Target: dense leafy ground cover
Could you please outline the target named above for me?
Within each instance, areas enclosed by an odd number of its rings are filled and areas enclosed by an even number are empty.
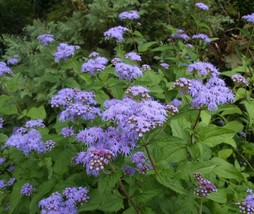
[[[254,14],[240,14],[237,10],[238,5],[214,1],[197,2],[193,1],[179,1],[95,0],[93,1],[71,1],[75,11],[70,15],[57,21],[45,22],[37,20],[25,27],[21,35],[1,34],[1,45],[5,47],[0,64],[0,173],[0,213],[131,213],[166,213],[182,214],[187,213],[254,213],[253,177],[254,168],[253,164],[254,146],[253,135],[254,127],[253,68]]]

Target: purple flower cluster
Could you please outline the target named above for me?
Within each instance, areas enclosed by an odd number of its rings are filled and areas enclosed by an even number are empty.
[[[31,196],[35,190],[31,184],[27,183],[23,185],[21,189],[21,194],[27,196]]]
[[[42,210],[41,209],[41,214],[68,214],[66,213],[72,214],[76,214],[78,213],[77,209],[77,205],[80,204],[87,202],[89,199],[88,192],[87,188],[81,187],[67,187],[63,192],[63,194],[58,193],[60,192],[55,192],[53,193],[48,197],[39,201],[39,206]]]
[[[195,62],[193,63],[188,65],[188,71],[192,73],[198,72],[201,76],[206,76],[208,74],[212,74],[210,75],[215,76],[219,75],[219,72],[217,68],[213,65],[209,63],[203,62]]]
[[[13,58],[9,59],[7,62],[8,65],[14,65],[18,64],[19,60],[19,56],[18,55],[14,55]]]
[[[18,129],[6,140],[5,146],[14,147],[21,151],[26,155],[27,155],[31,152],[34,151],[40,154],[41,154],[48,151],[47,147],[49,147],[42,141],[42,137],[40,133],[36,129],[32,128],[25,128],[22,127]],[[27,124],[29,124],[28,127],[29,127],[30,123]],[[33,122],[32,125],[34,125]],[[42,124],[41,122],[40,125]]]
[[[8,187],[12,186],[15,182],[17,180],[14,178],[10,178],[8,182],[7,183],[3,180],[0,180],[0,190],[5,188]]]
[[[139,101],[143,100],[147,100],[150,99],[149,91],[150,93],[149,89],[146,88],[142,86],[133,86],[129,87],[126,91],[126,96],[135,100]]]
[[[2,118],[0,118],[0,129],[3,128],[4,119]]]
[[[151,67],[149,65],[145,64],[143,64],[142,67],[143,71],[151,70]]]
[[[209,7],[205,4],[201,2],[199,2],[194,5],[201,10],[205,11],[209,10]]]
[[[176,106],[174,107],[178,107],[182,105],[182,101],[178,99],[173,99],[170,103],[170,104]]]
[[[181,93],[187,93],[191,88],[191,80],[186,78],[180,78],[178,79],[177,79],[173,85],[173,89],[174,88],[178,89]]]
[[[92,75],[96,75],[97,73],[103,71],[106,67],[107,62],[108,64],[108,60],[104,57],[99,56],[98,53],[94,52],[89,55],[90,59],[85,63],[82,66],[81,72],[88,72]]]
[[[43,120],[39,119],[37,120],[31,120],[26,122],[25,127],[26,128],[31,128],[38,127],[45,128],[45,126],[43,122]]]
[[[178,108],[173,105],[166,105],[165,108],[169,115],[171,115],[171,116],[176,114],[177,112],[178,114]]]
[[[176,33],[171,35],[173,36],[172,37],[176,39],[180,39],[186,41],[190,39],[190,38],[186,33],[185,35],[184,30],[180,29],[177,29]]]
[[[246,15],[241,18],[245,19],[247,22],[251,23],[254,23],[254,13],[251,13],[253,14]]]
[[[37,38],[40,42],[42,44],[46,46],[51,43],[55,41],[54,38],[55,37],[51,34],[42,34],[37,37]]]
[[[194,177],[198,183],[197,189],[196,187],[194,191],[196,193],[194,194],[200,197],[207,197],[210,193],[218,191],[217,190],[217,189],[214,184],[213,184],[208,180],[203,177],[200,173],[196,173],[195,172]]]
[[[151,165],[147,164],[148,160],[145,156],[143,152],[137,152],[133,154],[131,158],[132,164],[133,162],[136,166],[138,170],[141,174],[145,174],[150,168],[151,170]]]
[[[46,140],[44,145],[45,147],[45,151],[49,152],[50,151],[54,148],[55,148],[55,142],[51,140],[47,140],[47,142]]]
[[[234,82],[239,85],[243,85],[248,86],[249,84],[247,80],[242,76],[238,74],[236,74],[231,77],[233,81]]]
[[[136,170],[136,168],[126,165],[125,164],[122,168],[123,172],[127,175],[133,176],[135,174]]]
[[[236,203],[239,207],[241,213],[248,214],[253,214],[254,212],[254,195],[252,190],[250,189],[246,191],[250,194],[244,199],[244,201]]]
[[[58,214],[63,213],[63,214],[67,213],[72,214],[76,214],[78,213],[77,208],[74,204],[68,203],[68,201],[65,201],[63,197],[60,193],[56,192],[54,192],[48,197],[39,201],[39,206],[42,210],[41,209],[41,214]]]
[[[81,204],[88,201],[89,200],[89,196],[87,195],[88,193],[88,189],[83,187],[69,187],[65,188],[65,189],[63,193],[63,195],[67,198],[68,202],[72,202],[74,204],[81,203]]]
[[[4,75],[4,74],[8,75],[12,75],[13,74],[11,70],[6,64],[5,62],[0,62],[0,77]]]
[[[165,63],[162,63],[160,64],[163,68],[168,69],[169,68],[169,64]]]
[[[5,159],[0,156],[0,165],[2,165],[4,163]]]
[[[206,34],[200,33],[201,34],[196,34],[192,36],[192,39],[198,39],[202,40],[206,43],[210,43],[211,41],[211,40]]]
[[[133,61],[141,61],[141,56],[134,52],[130,52],[126,54],[125,53],[125,58],[128,59],[132,60]]]
[[[144,133],[149,131],[157,126],[161,126],[165,122],[167,117],[167,113],[163,105],[162,105],[156,101],[148,100],[142,100],[141,103],[127,97],[122,100],[110,100],[105,102],[104,105],[106,108],[102,115],[102,119],[106,121],[115,121],[120,129],[129,134],[133,133],[133,136],[138,135],[136,136],[142,137]]]
[[[120,13],[118,17],[119,17],[120,20],[132,20],[139,19],[140,17],[140,16],[136,10],[130,10],[132,11],[128,11]]]
[[[77,118],[81,118],[85,120],[91,120],[95,119],[99,114],[100,116],[100,109],[94,106],[98,103],[94,100],[95,96],[93,92],[81,91],[83,90],[77,89],[66,88],[57,92],[57,94],[51,99],[50,104],[51,102],[51,107],[63,107],[64,109],[60,114],[60,120],[63,121],[69,120],[72,121],[76,119]]]
[[[118,154],[128,155],[135,147],[136,145],[136,141],[137,137],[131,133],[126,132],[113,127],[108,127],[107,129],[103,129],[100,127],[93,127],[80,131],[77,137],[77,141],[84,143],[86,146],[91,147],[102,148],[107,149],[113,152],[115,156]]]
[[[127,63],[120,62],[115,65],[115,69],[116,73],[120,79],[125,79],[131,81],[132,79],[136,79],[138,76],[142,76],[143,74],[142,70],[137,66],[133,65],[125,64]]]
[[[104,35],[105,39],[116,39],[117,42],[122,42],[124,38],[123,37],[124,32],[128,31],[129,29],[125,27],[119,26],[111,28],[108,31],[104,32]]]
[[[65,60],[71,56],[75,55],[75,50],[80,49],[80,46],[77,46],[69,45],[65,43],[60,43],[57,48],[57,51],[53,54],[55,58],[55,62],[59,62],[61,60]]]
[[[65,138],[71,136],[75,135],[75,131],[74,131],[73,127],[66,127],[62,129],[61,132],[61,133]]]
[[[104,169],[105,165],[108,165],[111,159],[115,156],[114,153],[109,150],[101,148],[102,149],[98,148],[91,147],[86,151],[88,152],[81,152],[77,154],[78,155],[74,157],[73,160],[75,164],[82,164],[86,169],[87,174],[89,175],[98,176],[100,171]]]

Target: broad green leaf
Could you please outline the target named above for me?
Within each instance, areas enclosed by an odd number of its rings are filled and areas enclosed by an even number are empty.
[[[254,120],[254,100],[244,100],[246,101],[242,101],[241,104],[243,104],[245,106],[247,113],[249,122],[249,126],[251,126],[253,124]]]
[[[211,161],[215,164],[217,165],[214,170],[215,174],[219,177],[229,179],[234,179],[239,182],[244,180],[244,176],[231,164],[220,158],[216,157],[214,157]]]
[[[71,161],[74,156],[74,155],[73,151],[66,149],[61,152],[59,151],[58,157],[55,161],[53,168],[54,173],[55,173],[59,176],[61,176],[68,171],[71,164]]]
[[[10,196],[10,213],[14,213],[13,212],[17,206],[20,202],[23,196],[22,196],[20,192],[21,190],[21,188],[25,182],[24,180],[18,180],[13,186]]]
[[[171,119],[170,124],[172,131],[174,137],[177,137],[183,139],[187,142],[189,141],[190,135],[191,123],[185,116],[186,115],[181,115],[181,117],[175,117]]]
[[[216,202],[221,203],[225,203],[223,204],[227,203],[227,192],[226,192],[223,190],[219,189],[215,192],[210,193],[207,197],[208,198]]]
[[[237,121],[232,121],[228,123],[227,123],[223,128],[229,129],[233,131],[235,131],[235,133],[240,132],[242,131],[244,127],[243,124]]]
[[[36,108],[38,107],[33,107],[28,111],[26,115],[32,119],[45,119],[46,117],[46,112],[44,108],[44,106],[39,106],[41,107]]]
[[[211,116],[212,116],[210,111],[206,110],[202,110],[204,111],[201,111],[201,115],[200,115],[202,123],[205,123],[203,124],[208,125],[209,124],[211,120]]]
[[[230,157],[233,152],[233,150],[231,149],[222,149],[224,150],[220,150],[218,153],[218,157],[225,160],[229,157]]]
[[[209,146],[213,147],[224,142],[225,140],[230,139],[234,136],[236,132],[229,129],[223,128],[225,127],[219,127],[211,124],[207,126],[204,126],[200,125],[196,128],[197,134],[198,142],[206,144]]]

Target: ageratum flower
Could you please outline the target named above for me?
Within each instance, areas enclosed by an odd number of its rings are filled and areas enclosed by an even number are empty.
[[[81,71],[84,72],[88,72],[92,75],[94,76],[95,75],[99,72],[103,71],[106,67],[106,65],[108,62],[108,60],[104,57],[98,56],[92,59],[89,59],[87,62],[82,65],[82,67]]]
[[[169,64],[165,63],[162,63],[160,64],[163,68],[168,69],[169,68]]]
[[[143,64],[142,67],[143,71],[151,70],[151,67],[149,65],[145,64]]]
[[[171,116],[176,114],[177,112],[178,114],[178,110],[176,106],[172,105],[166,105],[165,108],[168,114],[171,115]]]
[[[0,190],[6,187],[5,181],[4,180],[0,180]]]
[[[138,100],[146,100],[150,99],[149,91],[150,93],[149,89],[146,88],[142,86],[133,86],[129,87],[126,91],[126,96],[133,99]]]
[[[55,62],[59,62],[61,60],[65,60],[70,57],[74,55],[75,55],[75,50],[80,49],[80,46],[77,46],[69,45],[65,43],[60,43],[57,48],[57,51],[53,54],[55,58]]]
[[[211,41],[211,39],[205,34],[201,33],[199,34],[194,35],[193,34],[192,39],[198,39],[202,40],[206,43],[210,43]]]
[[[173,99],[170,103],[170,104],[176,106],[174,107],[178,107],[182,105],[182,101],[178,99]]]
[[[14,178],[10,178],[8,182],[7,181],[7,186],[13,186],[14,182],[15,184],[16,179]]]
[[[120,13],[118,17],[119,17],[120,20],[132,20],[139,19],[140,17],[140,16],[136,10],[130,10],[132,11],[124,12]]]
[[[241,18],[245,19],[247,22],[251,23],[254,23],[254,13],[251,13],[253,14],[246,15]]]
[[[238,84],[239,85],[243,85],[248,86],[249,84],[247,80],[242,76],[238,74],[236,74],[231,77],[234,83]]]
[[[47,140],[49,141],[45,141],[45,151],[49,152],[50,151],[55,147],[55,142],[51,140]]]
[[[0,118],[0,129],[3,128],[3,124],[4,122],[3,118]]]
[[[102,115],[102,119],[105,121],[115,121],[120,129],[125,131],[127,133],[132,133],[138,137],[142,137],[144,133],[149,131],[157,126],[160,126],[166,121],[167,115],[166,111],[163,105],[155,101],[150,100],[146,100],[139,102],[133,100],[128,98],[124,98],[123,100],[117,100],[107,101],[104,105],[106,108]]]
[[[137,66],[133,65],[125,64],[127,63],[120,62],[115,65],[115,69],[117,76],[121,79],[125,79],[131,81],[132,79],[136,79],[138,76],[142,76],[143,74],[142,70]]]
[[[249,193],[249,194],[244,200],[244,201],[236,203],[239,207],[241,213],[248,214],[253,214],[254,212],[254,197],[253,190],[249,189],[248,188],[247,193]]]
[[[5,159],[1,157],[0,158],[0,165],[2,165],[4,163]]]
[[[39,119],[37,120],[31,120],[26,122],[25,127],[26,128],[30,128],[39,127],[44,128],[45,126],[43,122],[43,120]]]
[[[54,42],[55,40],[54,39],[54,35],[50,34],[42,34],[37,37],[37,38],[40,42],[40,43],[46,46],[49,45],[49,44]]]
[[[201,10],[207,11],[208,9],[209,11],[209,7],[205,4],[201,2],[199,2],[194,5]]]
[[[28,183],[27,183],[23,185],[21,189],[21,194],[27,196],[31,196],[34,191],[35,191],[32,185]]]
[[[74,157],[73,160],[75,164],[81,164],[86,167],[86,171],[88,175],[99,176],[99,172],[104,169],[105,165],[108,165],[111,159],[115,156],[114,153],[109,150],[105,149],[102,149],[91,147],[86,151],[88,152],[81,152],[77,154],[78,155]]]
[[[68,202],[70,202],[74,204],[87,202],[89,200],[89,196],[87,195],[88,193],[88,189],[84,187],[67,187],[63,192],[63,194],[66,198]]]
[[[141,61],[141,56],[134,52],[130,52],[126,54],[125,53],[125,58],[128,59],[132,60],[133,61]]]
[[[75,135],[75,131],[74,131],[73,127],[66,127],[61,130],[61,135],[62,135],[66,138],[70,136],[71,136]]]
[[[41,134],[36,130],[35,129],[31,129],[25,133],[19,133],[17,132],[9,137],[6,142],[5,145],[7,146],[14,147],[21,151],[26,155],[28,155],[30,152],[35,151],[39,153],[41,153],[45,152],[45,148],[44,143],[43,143]]]
[[[111,28],[108,31],[104,32],[104,35],[105,39],[116,39],[116,42],[122,42],[124,38],[123,37],[124,32],[128,31],[129,29],[125,27],[119,26]]]
[[[200,81],[194,81],[194,79],[191,83],[192,87],[191,85],[190,93],[193,99],[192,100],[192,106],[195,108],[200,108],[207,107],[209,111],[210,110],[215,110],[219,107],[217,106],[228,103],[232,103],[234,100],[234,95],[231,90],[227,88],[225,82],[217,77],[213,77],[209,79],[205,85]]]
[[[203,177],[200,173],[196,173],[195,172],[194,177],[198,183],[197,189],[196,187],[194,191],[196,193],[194,194],[200,197],[207,197],[210,193],[218,191],[217,190],[217,189],[214,184],[213,184],[208,180]]]
[[[8,65],[14,65],[18,64],[19,60],[19,56],[18,55],[14,55],[13,58],[9,59],[7,62]]]
[[[69,120],[73,121],[77,118],[81,118],[85,120],[91,120],[95,119],[99,114],[100,116],[100,109],[94,105],[98,104],[97,103],[94,98],[96,98],[95,97],[94,93],[80,90],[81,89],[74,89],[66,88],[61,90],[52,98],[50,102],[52,107],[63,107],[63,111],[60,114],[60,120],[63,121]]]
[[[190,39],[190,38],[186,33],[185,35],[184,30],[180,29],[177,29],[176,33],[171,35],[172,37],[176,39],[180,39],[186,41]]]
[[[212,74],[210,75],[215,76],[219,75],[219,72],[217,68],[213,65],[209,63],[203,62],[195,62],[193,63],[188,65],[188,71],[192,73],[197,72],[202,76],[206,76],[208,74]]]
[[[13,74],[11,70],[6,64],[5,62],[0,62],[0,77],[4,75],[4,74],[8,75],[12,75]]]
[[[191,80],[186,78],[180,78],[178,79],[177,79],[173,85],[173,89],[174,88],[178,89],[181,93],[188,93],[191,88]]]
[[[74,203],[73,204],[70,200],[66,201],[64,199],[62,195],[58,192],[54,192],[48,197],[39,201],[39,206],[42,210],[41,209],[41,214],[68,214],[78,214],[77,208]]]
[[[138,170],[141,174],[145,174],[150,168],[151,170],[151,165],[147,164],[148,160],[145,156],[143,152],[137,152],[133,154],[131,158],[132,164],[133,162],[136,166]]]
[[[136,133],[126,132],[123,130],[117,128],[111,127],[106,128],[108,129],[103,129],[100,127],[92,127],[90,128],[86,128],[86,129],[79,132],[76,139],[80,142],[85,144],[86,146],[91,147],[102,148],[107,149],[113,152],[116,157],[117,155],[118,154],[129,155],[131,151],[135,148],[137,138],[135,134]]]

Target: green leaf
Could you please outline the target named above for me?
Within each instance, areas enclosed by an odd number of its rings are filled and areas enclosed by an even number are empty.
[[[252,125],[254,121],[254,100],[244,100],[246,101],[242,101],[241,104],[243,104],[245,106],[247,113],[249,122],[249,126],[253,126]]]
[[[46,117],[46,112],[44,106],[39,106],[41,107],[36,108],[38,107],[33,107],[25,114],[32,119],[45,119]]]
[[[167,172],[167,171],[164,171],[160,172],[160,173],[156,175],[156,180],[164,186],[165,186],[176,192],[180,194],[187,194],[187,192],[184,188],[180,183],[181,182],[175,179],[173,179],[170,177],[171,175],[172,174]]]
[[[53,165],[54,174],[55,172],[58,176],[62,176],[64,173],[68,172],[71,162],[72,158],[74,155],[73,151],[71,151],[67,149],[66,149],[61,152],[59,152],[58,157],[55,162],[54,167]]]
[[[187,142],[189,141],[190,136],[191,122],[185,116],[185,114],[184,114],[180,116],[182,117],[175,117],[171,119],[170,124],[172,130],[173,136],[183,139]]]
[[[10,197],[10,213],[14,213],[13,212],[20,202],[21,202],[22,196],[20,192],[21,190],[21,188],[25,182],[22,180],[18,180],[14,185],[11,192]]]
[[[213,147],[224,142],[225,140],[230,139],[234,136],[236,132],[232,130],[224,128],[225,127],[219,127],[211,124],[207,126],[203,126],[202,124],[199,124],[197,128],[196,127],[198,141],[199,143],[203,143],[211,147]]]
[[[227,193],[223,190],[219,189],[215,192],[210,193],[207,197],[208,198],[212,200],[221,204],[222,202],[223,204],[227,203]]]
[[[231,149],[222,149],[224,150],[220,150],[218,153],[218,157],[225,160],[229,157],[230,157],[233,152],[233,150]]]
[[[48,170],[48,179],[52,179],[51,178],[53,174],[52,159],[51,157],[47,157],[46,159],[45,157],[45,164]]]
[[[150,48],[155,44],[158,42],[146,42],[148,43],[140,44],[138,47],[138,52],[140,52],[141,53],[146,51]]]
[[[210,111],[206,110],[202,110],[204,111],[201,111],[201,115],[200,115],[202,123],[206,125],[208,125],[209,124],[211,120],[211,116],[212,116]]]
[[[214,170],[215,174],[219,177],[229,179],[234,179],[239,182],[244,180],[244,176],[231,164],[220,158],[216,157],[214,157],[211,161],[215,164],[217,165]]]

